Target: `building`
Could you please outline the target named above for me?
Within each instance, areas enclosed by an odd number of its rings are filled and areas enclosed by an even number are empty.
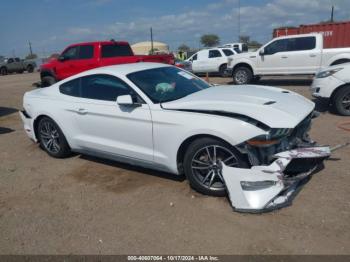
[[[147,55],[150,53],[152,46],[151,42],[149,41],[144,41],[146,42],[141,42],[131,45],[131,47],[133,51],[136,55]],[[169,47],[167,44],[160,42],[155,42],[154,40],[153,45],[154,53],[169,53]]]

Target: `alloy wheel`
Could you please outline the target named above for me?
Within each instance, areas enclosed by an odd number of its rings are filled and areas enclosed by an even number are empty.
[[[238,161],[235,155],[228,149],[224,147],[216,145],[211,145],[202,148],[197,151],[192,159],[191,164],[192,173],[194,174],[194,178],[203,186],[208,189],[213,190],[220,190],[224,189],[224,180],[222,174],[222,163],[228,166],[233,167],[238,166]]]
[[[342,106],[345,111],[349,111],[350,113],[350,92],[349,92],[347,93],[343,96],[343,97],[341,102]]]
[[[40,137],[46,150],[54,154],[59,152],[60,150],[60,139],[59,132],[57,128],[54,124],[49,121],[46,121],[42,123],[42,124],[39,131],[40,133]]]
[[[244,70],[238,70],[235,75],[235,82],[239,84],[245,84],[247,82],[248,76],[246,71]]]

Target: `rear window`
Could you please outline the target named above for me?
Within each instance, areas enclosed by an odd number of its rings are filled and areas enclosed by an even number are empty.
[[[80,95],[80,79],[75,79],[64,83],[61,85],[60,85],[59,89],[61,93],[67,95],[77,97],[81,96]]]
[[[115,44],[112,44],[108,45],[102,45],[102,50],[101,54],[102,58],[118,57],[127,56],[133,56],[133,53],[129,45],[121,45]]]

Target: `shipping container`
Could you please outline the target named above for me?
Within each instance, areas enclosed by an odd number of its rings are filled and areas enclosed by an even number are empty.
[[[324,38],[324,48],[333,48],[350,47],[350,21],[344,21],[342,22],[329,23],[325,23],[306,25],[301,25],[298,27],[291,27],[277,28],[273,30],[273,37],[277,37],[282,36],[300,34],[315,33],[319,33],[323,34]]]

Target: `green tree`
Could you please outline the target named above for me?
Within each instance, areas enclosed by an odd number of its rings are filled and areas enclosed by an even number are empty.
[[[200,39],[201,44],[206,47],[211,47],[219,45],[220,41],[220,37],[214,34],[204,34],[206,35],[202,35]]]
[[[27,60],[31,59],[35,59],[39,57],[37,55],[33,53],[34,54],[29,54],[24,58]]]
[[[190,51],[190,47],[185,44],[181,44],[178,48],[179,51],[187,52]]]

